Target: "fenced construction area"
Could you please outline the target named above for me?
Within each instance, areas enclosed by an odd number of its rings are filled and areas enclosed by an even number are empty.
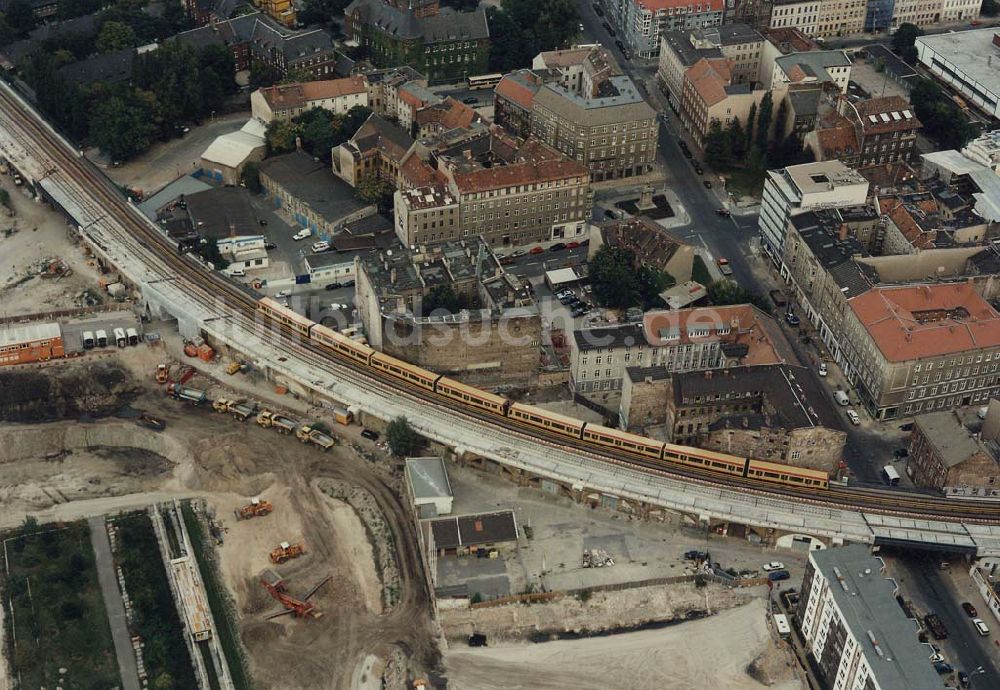
[[[88,526],[85,522],[39,527],[29,520],[19,531],[3,534],[3,602],[5,613],[7,651],[15,681],[23,688],[59,688],[87,690],[121,686],[109,625],[98,579]]]

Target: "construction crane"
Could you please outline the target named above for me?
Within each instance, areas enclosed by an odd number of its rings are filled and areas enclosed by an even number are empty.
[[[304,544],[300,542],[293,544],[286,542],[281,542],[278,546],[270,552],[270,559],[273,564],[282,564],[293,558],[297,558],[305,553],[305,549]]]
[[[288,594],[285,581],[271,571],[267,574],[270,579],[261,578],[260,582],[272,597],[278,601],[285,609],[265,615],[265,621],[282,616],[292,614],[297,618],[310,617],[316,619],[322,617],[323,613],[315,609],[315,605],[308,600],[322,587],[333,578],[329,575],[316,584],[301,600]]]
[[[273,506],[269,501],[263,500],[259,497],[252,497],[250,504],[242,506],[235,510],[235,514],[238,519],[243,520],[258,517],[265,516],[272,512]]]

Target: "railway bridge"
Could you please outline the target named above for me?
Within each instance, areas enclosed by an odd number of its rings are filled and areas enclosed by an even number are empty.
[[[403,414],[421,434],[454,449],[460,460],[541,490],[569,496],[580,503],[610,508],[641,519],[663,519],[671,513],[684,522],[718,532],[738,532],[756,535],[763,543],[781,545],[808,539],[813,547],[850,542],[907,545],[962,553],[1000,563],[1000,505],[987,524],[943,519],[936,516],[864,511],[850,505],[816,502],[704,480],[643,471],[609,462],[599,455],[534,436],[428,402],[402,388],[373,378],[335,360],[301,348],[263,321],[234,307],[224,299],[222,287],[192,256],[177,257],[161,230],[134,207],[109,198],[110,182],[5,84],[0,86],[0,152],[21,174],[38,196],[61,210],[101,261],[115,268],[137,293],[142,310],[152,319],[176,319],[182,336],[202,336],[220,352],[252,360],[269,379],[319,406],[354,405],[364,414],[387,420]]]

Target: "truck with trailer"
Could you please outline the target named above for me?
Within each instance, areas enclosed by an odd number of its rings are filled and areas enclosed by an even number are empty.
[[[265,409],[258,413],[256,420],[257,424],[265,428],[273,428],[283,434],[290,434],[294,432],[298,422],[291,418]]]
[[[203,390],[175,383],[169,383],[167,387],[167,394],[175,398],[187,401],[197,405],[203,404],[208,400],[207,393]]]
[[[318,428],[307,424],[300,427],[296,430],[296,435],[299,440],[304,443],[311,443],[326,452],[337,443],[334,438]]]

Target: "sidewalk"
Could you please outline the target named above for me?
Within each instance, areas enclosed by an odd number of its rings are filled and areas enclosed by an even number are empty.
[[[135,653],[132,647],[122,597],[119,588],[104,516],[88,518],[88,523],[98,574],[98,578],[111,630],[123,689],[128,690],[140,690]]]

